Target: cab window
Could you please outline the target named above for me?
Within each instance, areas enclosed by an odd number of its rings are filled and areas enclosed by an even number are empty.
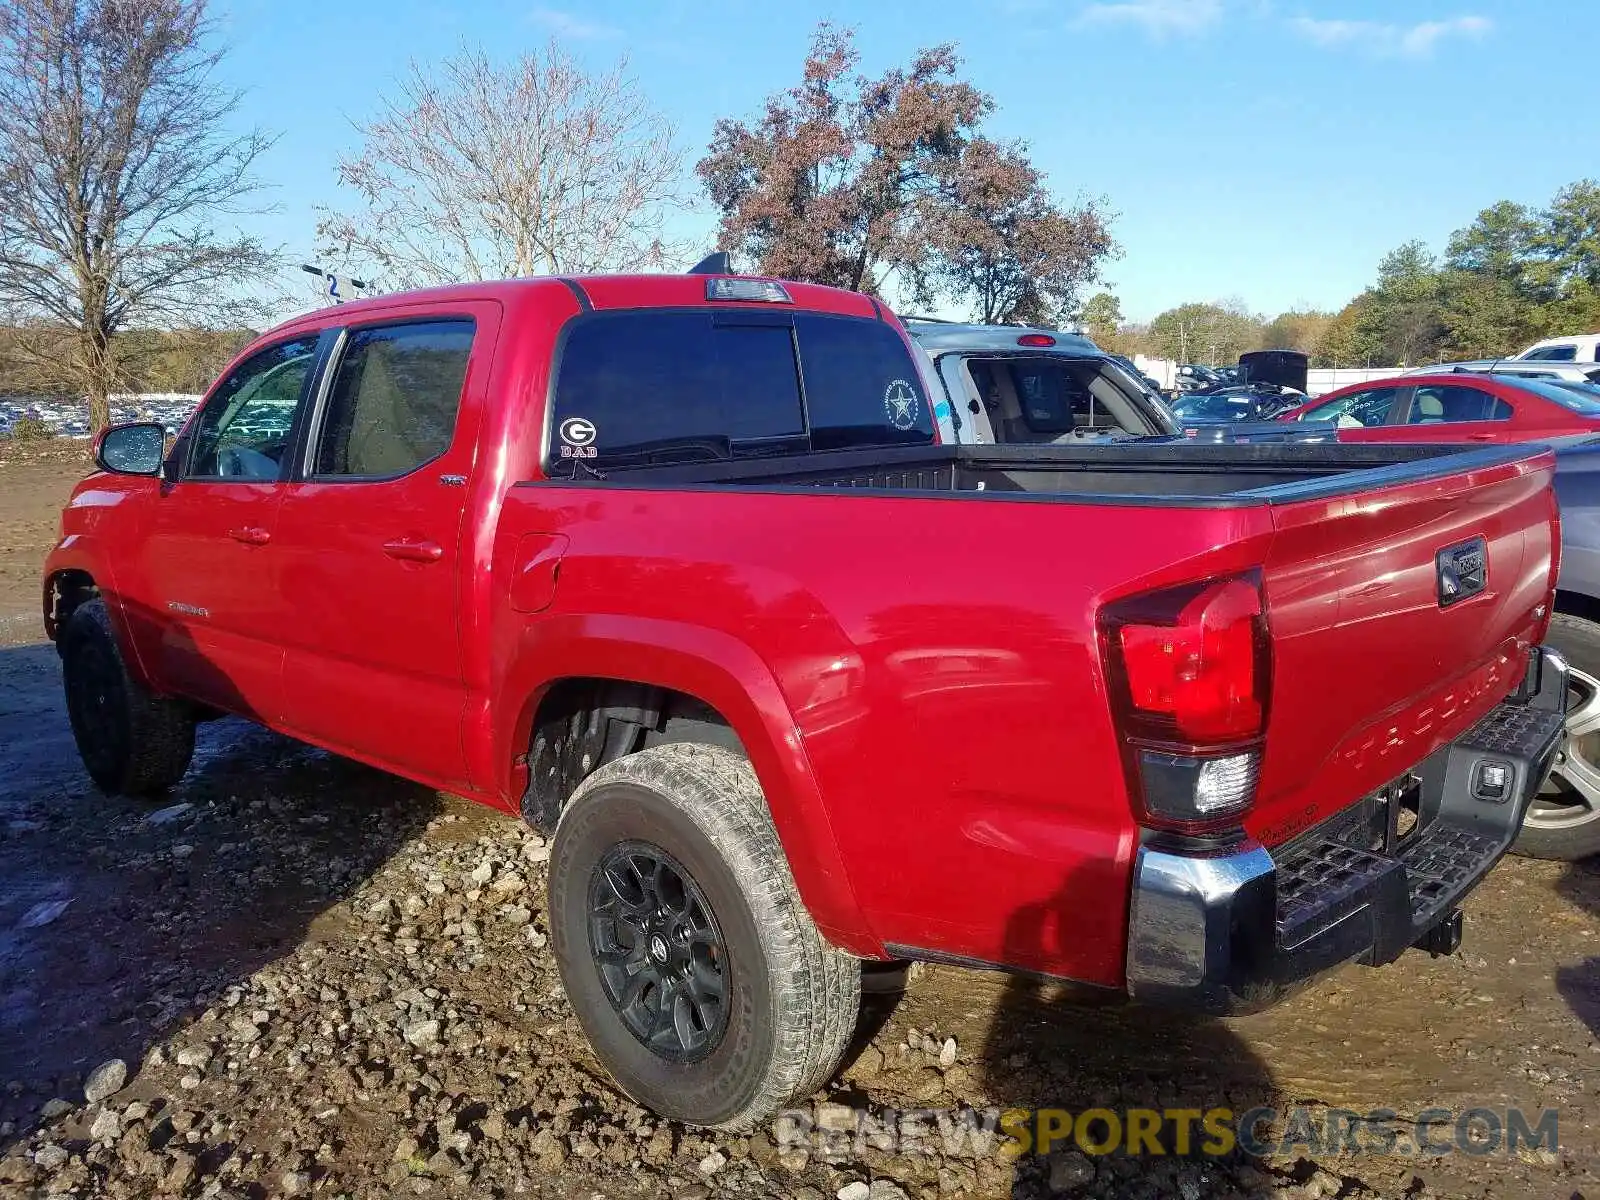
[[[443,454],[452,441],[474,334],[474,322],[463,319],[440,319],[352,330],[334,375],[314,461],[315,477],[385,479],[404,475]]]
[[[251,356],[218,386],[204,407],[197,422],[186,478],[268,480],[277,479],[294,420],[315,360],[317,341],[313,336],[276,344]]]
[[[588,465],[601,470],[871,446],[933,443],[935,419],[918,369],[900,335],[885,321],[802,312],[792,314],[739,309],[687,311],[647,310],[593,314],[573,321],[561,348],[550,430],[549,465],[564,476]]]

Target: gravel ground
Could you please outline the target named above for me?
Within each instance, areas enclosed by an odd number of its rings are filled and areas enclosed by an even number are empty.
[[[1348,1156],[1302,1147],[1260,1158],[1090,1157],[1074,1152],[1018,1163],[960,1146],[916,1152],[814,1139],[806,1153],[783,1141],[783,1126],[746,1136],[709,1135],[658,1120],[617,1093],[587,1051],[548,954],[543,895],[548,847],[514,821],[230,720],[203,727],[195,768],[160,808],[101,798],[81,773],[62,714],[54,650],[37,644],[35,574],[76,460],[50,452],[0,466],[0,1196],[674,1196],[757,1196],[889,1200],[946,1196],[1245,1197],[1600,1197],[1595,1164],[1600,1015],[1600,871],[1509,859],[1471,899],[1464,952],[1440,961],[1413,954],[1380,971],[1349,969],[1265,1015],[1226,1022],[1084,1005],[1037,984],[945,968],[919,969],[905,994],[872,1002],[846,1068],[820,1102],[870,1110],[1053,1106],[1390,1108],[1409,1117],[1430,1106],[1559,1109],[1560,1149],[1483,1157]]]

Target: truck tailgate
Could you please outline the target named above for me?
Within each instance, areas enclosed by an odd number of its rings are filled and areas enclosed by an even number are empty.
[[[1273,653],[1271,704],[1257,805],[1248,825],[1252,835],[1272,847],[1400,776],[1477,721],[1516,686],[1546,622],[1559,549],[1553,454],[1545,453],[1354,496],[1293,500],[1274,508],[1275,535],[1263,569]]]

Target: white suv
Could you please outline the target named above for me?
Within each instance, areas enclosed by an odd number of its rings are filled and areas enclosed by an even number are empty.
[[[1569,362],[1597,362],[1597,350],[1600,346],[1600,332],[1582,335],[1570,335],[1541,340],[1514,356],[1514,361]]]
[[[1560,360],[1518,358],[1436,364],[1407,371],[1407,375],[1435,374],[1441,372],[1493,373],[1523,377],[1551,379],[1559,382],[1600,385],[1600,364],[1589,360],[1570,361]]]

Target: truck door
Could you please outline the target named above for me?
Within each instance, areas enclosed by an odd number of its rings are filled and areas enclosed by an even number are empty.
[[[462,537],[483,395],[499,321],[498,304],[471,302],[426,315],[403,315],[346,329],[339,340],[314,411],[303,473],[285,489],[276,540],[283,556],[282,594],[296,617],[284,667],[285,727],[297,736],[445,787],[467,782],[461,727],[465,695],[459,619],[460,593],[471,546]]]
[[[284,613],[276,528],[297,422],[302,417],[319,346],[314,333],[283,341],[251,355],[219,383],[185,431],[169,461],[168,476],[154,500],[149,534],[133,552],[137,564],[121,597],[144,660],[161,688],[269,723],[279,718]]]

